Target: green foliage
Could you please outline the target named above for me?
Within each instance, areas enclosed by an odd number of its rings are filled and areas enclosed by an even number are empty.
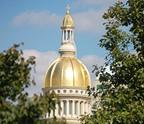
[[[104,14],[103,18],[107,20],[105,24],[106,29],[106,33],[100,41],[100,46],[106,49],[108,53],[106,60],[106,65],[98,71],[100,76],[100,80],[102,84],[108,86],[107,90],[102,94],[99,108],[96,108],[96,112],[90,116],[86,116],[83,120],[84,123],[89,124],[143,124],[144,122],[144,64],[144,0],[127,0],[127,3],[118,2],[113,6],[108,9],[107,13]],[[105,68],[108,64],[110,67],[111,73],[105,72]]]
[[[35,65],[34,57],[30,57],[29,59],[25,60],[23,56],[22,57],[23,54],[21,50],[18,50],[19,45],[14,45],[14,46],[8,49],[8,50],[1,53],[0,54],[0,88],[1,86],[0,91],[1,95],[0,96],[0,103],[4,101],[5,100],[11,100],[15,101],[24,90],[27,87],[31,84],[30,75],[31,68],[34,63]]]
[[[39,121],[44,119],[47,111],[50,115],[51,111],[55,111],[56,105],[56,104],[60,104],[57,96],[54,92],[45,94],[43,95],[36,95],[36,94],[32,97],[30,98],[25,90],[25,88],[29,87],[31,84],[35,84],[35,83],[31,78],[30,71],[31,73],[32,68],[35,64],[35,60],[34,62],[35,57],[30,57],[26,60],[23,56],[23,52],[19,49],[20,44],[16,44],[7,50],[0,53],[0,124],[42,124],[40,123],[47,124],[48,122],[49,121],[43,122],[45,121]],[[58,121],[55,120],[50,122],[58,122],[62,123],[62,121]]]
[[[58,100],[59,102],[57,95],[54,92],[50,93],[49,93],[42,95],[39,96],[35,94],[32,98],[24,97],[22,98],[25,98],[20,100],[18,105],[17,106],[19,116],[18,114],[18,123],[21,124],[41,124],[41,123],[45,124],[49,124],[48,122],[50,121],[45,120],[45,117],[46,113],[51,113],[51,111],[55,111],[56,105],[57,103],[58,105]],[[51,122],[53,121],[57,121],[55,120],[51,120]],[[19,114],[20,112],[22,114]],[[55,117],[54,117],[55,119],[57,118]]]
[[[29,86],[32,82],[30,78],[30,72],[32,68],[33,65],[35,64],[34,57],[31,57],[26,60],[23,58],[23,54],[21,50],[19,49],[19,45],[15,44],[15,45],[7,50],[0,53],[0,122],[1,124],[5,124],[13,122],[17,117],[17,111],[16,104],[17,100],[27,95],[26,91],[25,93],[24,90],[25,88]]]

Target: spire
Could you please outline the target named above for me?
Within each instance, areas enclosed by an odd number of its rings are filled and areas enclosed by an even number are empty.
[[[67,4],[66,9],[66,14],[70,14],[70,8],[69,4]]]
[[[66,8],[66,15],[64,17],[63,22],[61,27],[62,31],[62,38],[61,45],[59,49],[59,52],[61,56],[75,56],[76,50],[74,40],[74,29],[73,31],[74,27],[74,22],[70,14],[70,8],[69,3]]]

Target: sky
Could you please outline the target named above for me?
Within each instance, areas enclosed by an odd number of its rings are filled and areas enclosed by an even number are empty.
[[[92,69],[92,65],[96,64],[101,65],[104,63],[104,58],[106,54],[105,50],[99,47],[99,41],[102,37],[105,31],[103,24],[104,22],[102,16],[106,10],[116,2],[116,0],[0,0],[0,51],[7,49],[15,43],[19,43],[23,42],[24,46],[21,47],[24,52],[24,56],[27,58],[29,56],[36,56],[36,72],[32,72],[32,76],[36,81],[37,85],[29,89],[30,93],[39,93],[42,87],[45,73],[49,65],[52,61],[58,57],[58,50],[60,45],[61,39],[61,31],[60,27],[64,16],[66,11],[66,5],[69,4],[71,9],[70,11],[75,23],[75,41],[77,49],[77,56],[87,67],[90,72],[92,79],[92,83],[96,77],[91,73]]]

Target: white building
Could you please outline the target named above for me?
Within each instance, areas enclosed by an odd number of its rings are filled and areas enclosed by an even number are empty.
[[[89,114],[91,110],[91,100],[86,91],[87,87],[91,85],[90,76],[88,71],[86,67],[81,61],[77,59],[76,54],[76,48],[74,40],[74,22],[70,14],[70,10],[71,9],[67,8],[63,21],[61,28],[62,32],[62,39],[61,44],[59,50],[60,55],[54,62],[53,61],[49,67],[45,77],[44,87],[43,89],[44,93],[54,91],[59,95],[60,101],[60,105],[62,109],[60,109],[57,105],[57,108],[55,114],[57,118],[62,118],[62,117],[66,118],[67,122],[70,124],[77,124],[81,123],[79,121],[80,115]]]

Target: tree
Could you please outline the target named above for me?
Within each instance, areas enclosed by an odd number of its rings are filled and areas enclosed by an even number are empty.
[[[22,57],[23,53],[21,50],[18,50],[19,45],[16,44],[14,45],[6,51],[2,51],[4,52],[0,53],[0,87],[1,85],[0,90],[1,95],[0,98],[0,103],[4,102],[6,100],[15,101],[25,88],[29,86],[31,82],[30,75],[31,67],[34,63],[35,65],[34,57],[30,57],[29,59],[25,60],[23,56]]]
[[[0,53],[0,124],[35,124],[44,123],[43,118],[44,115],[48,112],[49,114],[56,109],[56,104],[58,104],[58,99],[57,95],[53,92],[54,93],[49,93],[42,95],[36,95],[36,93],[33,97],[29,97],[27,91],[26,93],[25,88],[29,87],[31,84],[35,84],[35,83],[31,78],[30,72],[35,64],[35,60],[34,62],[35,57],[32,56],[27,59],[24,58],[22,50],[20,50],[20,44],[16,44],[7,50]],[[54,119],[55,122],[59,123],[62,121],[55,121]]]
[[[0,53],[0,123],[3,124],[3,123],[5,124],[9,123],[13,120],[15,120],[17,113],[16,115],[16,110],[15,105],[18,99],[21,99],[22,97],[27,95],[27,93],[23,90],[27,87],[30,86],[30,85],[32,81],[30,77],[30,72],[32,68],[33,65],[35,64],[34,57],[31,57],[26,60],[25,60],[23,56],[23,52],[19,49],[19,45],[21,44],[16,44],[7,50]]]
[[[18,113],[22,113],[23,114],[19,114],[18,119],[18,123],[21,124],[47,124],[54,122],[60,123],[62,121],[58,121],[55,116],[51,119],[46,119],[45,114],[46,116],[46,113],[50,114],[53,110],[54,112],[56,108],[56,106],[58,103],[59,102],[58,97],[54,92],[45,94],[38,95],[34,94],[35,95],[31,98],[25,97],[24,96],[22,100],[20,100],[18,106],[17,104]]]
[[[143,124],[144,122],[144,64],[144,0],[128,0],[125,2],[118,2],[108,9],[108,11],[102,17],[107,20],[105,24],[106,29],[106,33],[100,41],[100,47],[105,48],[108,54],[106,57],[106,61],[105,66],[100,69],[96,73],[100,75],[99,79],[102,83],[102,84],[107,86],[107,88],[102,94],[100,103],[100,107],[90,116],[86,116],[83,121],[84,123],[91,124]],[[110,66],[111,73],[105,72],[106,66]]]

